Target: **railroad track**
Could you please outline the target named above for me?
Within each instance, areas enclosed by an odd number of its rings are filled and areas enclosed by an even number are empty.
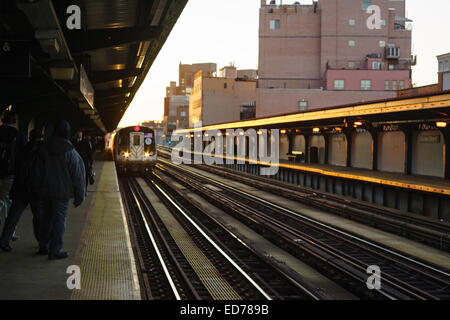
[[[192,171],[183,166],[177,166],[165,161],[157,165],[157,170],[161,170],[201,195],[210,202],[234,216],[301,259],[307,262],[355,293],[366,298],[411,299],[450,299],[450,284],[448,271],[443,271],[362,238],[329,226],[303,215],[247,193],[211,179]],[[368,291],[366,284],[368,276],[366,272],[368,267],[378,265],[382,271],[382,290]],[[214,186],[214,191],[207,186]]]
[[[405,213],[398,210],[380,206],[366,202],[335,195],[330,193],[294,185],[267,177],[257,176],[227,168],[222,166],[215,166],[202,164],[195,166],[200,169],[253,187],[258,189],[276,194],[294,201],[332,213],[367,225],[421,242],[446,251],[450,251],[450,223],[444,222],[410,213]],[[162,151],[161,156],[167,156],[167,151]]]
[[[200,299],[200,296],[194,287],[193,283],[199,283],[198,278],[188,278],[187,271],[183,269],[176,259],[175,253],[161,234],[162,232],[149,214],[150,209],[145,206],[140,195],[136,190],[136,186],[132,179],[128,177],[120,177],[120,187],[126,210],[129,217],[129,223],[134,242],[135,253],[138,258],[138,272],[143,283],[143,298],[150,300],[163,300]]]
[[[122,184],[124,195],[128,198],[126,202],[134,225],[134,231],[145,228],[145,235],[141,236],[137,235],[141,240],[139,244],[139,256],[143,256],[142,261],[145,268],[141,268],[146,279],[147,297],[153,299],[217,299],[221,300],[242,299],[246,300],[277,299],[308,299],[321,297],[310,293],[304,288],[281,272],[277,274],[274,269],[229,234],[227,239],[223,231],[221,237],[211,236],[202,224],[197,221],[169,194],[174,192],[153,177],[145,180],[126,176]],[[150,188],[172,214],[164,217],[153,207],[143,184]],[[144,271],[152,264],[150,272]],[[155,268],[155,261],[159,262]]]

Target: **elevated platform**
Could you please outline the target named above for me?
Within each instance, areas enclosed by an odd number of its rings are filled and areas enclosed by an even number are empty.
[[[68,214],[66,231],[64,239],[64,249],[71,256],[67,259],[58,261],[49,261],[46,256],[36,256],[37,244],[33,236],[31,211],[27,209],[23,215],[16,232],[20,239],[12,243],[13,251],[9,253],[0,252],[0,300],[22,299],[53,300],[133,300],[140,299],[140,293],[133,253],[129,239],[128,230],[122,205],[114,163],[97,161],[94,168],[97,175],[96,183],[88,188],[89,196],[80,208],[74,209],[72,203]],[[79,266],[81,271],[81,290],[68,290],[67,281],[70,275],[66,273],[69,266]]]
[[[286,160],[280,160],[278,173],[272,178],[293,184],[361,200],[399,210],[418,214],[445,221],[450,221],[450,180],[441,178],[368,170],[341,166],[294,162]],[[254,164],[245,159],[234,157],[234,160],[245,161],[245,164],[238,164],[226,165],[227,167],[259,176],[261,167],[271,165],[260,161]],[[160,146],[159,155],[165,157],[171,157],[170,149]]]

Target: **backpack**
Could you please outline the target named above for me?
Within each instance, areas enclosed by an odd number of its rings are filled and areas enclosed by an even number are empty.
[[[44,144],[34,145],[26,155],[21,166],[18,181],[19,185],[23,188],[24,192],[31,198],[43,198],[46,193],[46,182],[48,174],[49,158],[49,154]]]
[[[9,128],[3,127],[0,130],[0,178],[4,178],[14,174],[14,167],[16,151],[16,147],[17,137]]]

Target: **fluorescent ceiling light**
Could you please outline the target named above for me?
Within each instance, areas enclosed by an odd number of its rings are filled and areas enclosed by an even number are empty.
[[[50,70],[51,75],[52,79],[57,80],[64,80],[69,81],[74,79],[75,73],[75,69],[72,67],[51,67]]]

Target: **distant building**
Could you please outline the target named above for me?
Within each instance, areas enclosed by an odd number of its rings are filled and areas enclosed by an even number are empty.
[[[411,55],[411,32],[407,27],[409,20],[405,18],[405,1],[377,0],[355,0],[349,1],[319,0],[310,5],[293,4],[289,5],[279,5],[273,0],[268,5],[266,0],[261,0],[259,40],[259,61],[257,99],[257,117],[267,116],[366,101],[396,97],[397,90],[411,88],[411,67],[415,62]],[[381,10],[380,29],[368,29],[367,22],[370,16],[365,10],[371,5],[378,5]]]
[[[201,70],[205,75],[213,77],[217,71],[217,63],[209,63],[187,64],[181,64],[180,62],[179,69],[179,84],[182,94],[190,95],[190,91],[193,87],[194,83],[194,77],[197,72]]]
[[[189,108],[189,97],[185,95],[177,95],[173,96],[165,97],[164,110],[163,129],[163,133],[167,141],[170,141],[170,137],[177,128],[177,123],[181,120],[178,116],[178,110],[180,107]]]
[[[185,129],[189,128],[189,105],[185,105],[177,107],[177,123],[176,128],[177,130],[181,129]]]
[[[438,70],[440,79],[442,82],[442,89],[445,91],[450,90],[450,53],[446,53],[448,54],[441,55],[437,57],[439,65],[439,69]]]
[[[237,70],[237,78],[245,80],[257,80],[258,78],[258,74],[257,70],[253,69],[243,69],[241,70]]]
[[[166,88],[166,96],[164,102],[163,131],[165,141],[168,142],[174,130],[184,128],[188,128],[189,124],[189,96],[194,84],[194,74],[200,71],[211,77],[215,76],[217,69],[217,64],[213,63],[185,64],[179,64],[179,80],[178,87],[176,82],[172,81],[169,87]]]
[[[166,97],[181,95],[186,95],[183,92],[182,88],[178,86],[177,85],[175,81],[171,81],[173,82],[170,82],[170,86],[168,87],[166,87]]]
[[[412,88],[398,91],[397,95],[399,98],[403,98],[416,96],[429,95],[435,94],[450,90],[450,53],[448,53],[443,55],[437,56],[438,64],[438,83],[430,85]]]
[[[196,73],[194,81],[194,88],[190,94],[189,107],[189,127],[193,127],[197,122],[201,121],[203,125],[208,125],[216,123],[235,121],[241,120],[242,116],[248,117],[254,114],[256,99],[256,80],[246,80],[238,78],[239,71],[233,66],[221,68],[220,73],[221,77],[212,77],[208,75],[204,75],[202,71]]]

